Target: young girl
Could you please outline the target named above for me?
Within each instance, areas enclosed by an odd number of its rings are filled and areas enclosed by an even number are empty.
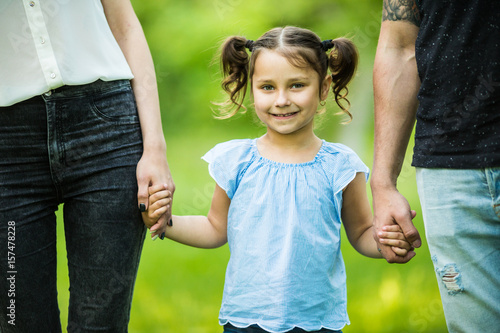
[[[250,80],[255,109],[259,118],[267,127],[267,133],[258,139],[235,140],[218,144],[203,157],[209,164],[209,172],[217,183],[208,216],[173,216],[173,224],[164,234],[169,238],[188,245],[204,248],[214,248],[229,242],[231,256],[228,264],[219,321],[225,332],[336,332],[349,323],[346,308],[346,276],[340,248],[340,227],[343,222],[350,244],[363,255],[376,258],[381,257],[373,238],[371,209],[367,197],[365,184],[369,170],[352,150],[343,145],[320,140],[313,132],[313,120],[320,104],[326,100],[331,84],[337,105],[350,116],[342,101],[346,103],[347,85],[355,71],[358,56],[355,46],[347,39],[322,41],[311,31],[294,27],[272,29],[254,42],[241,37],[230,37],[222,47],[222,62],[225,76],[223,87],[229,94],[229,100],[235,107],[228,115],[234,114],[242,107],[248,80]],[[151,227],[170,205],[170,194],[165,187],[152,187],[146,224]],[[400,256],[411,250],[399,227],[389,227],[380,233],[384,244],[391,245]],[[150,232],[159,233],[155,225]],[[328,66],[332,74],[327,76]]]

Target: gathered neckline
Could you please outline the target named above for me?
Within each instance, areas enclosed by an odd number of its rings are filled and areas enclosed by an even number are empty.
[[[252,139],[252,148],[253,152],[257,159],[258,159],[268,164],[277,166],[286,167],[299,167],[311,165],[317,163],[318,160],[325,147],[325,140],[321,139],[322,144],[321,144],[320,148],[312,160],[306,162],[296,163],[288,163],[275,161],[265,157],[261,155],[258,149],[257,144],[257,140],[260,138],[254,138],[256,139]]]

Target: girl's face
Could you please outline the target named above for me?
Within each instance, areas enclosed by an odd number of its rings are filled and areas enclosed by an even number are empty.
[[[313,119],[317,112],[319,102],[327,97],[332,78],[328,76],[321,82],[321,96],[318,73],[308,66],[303,68],[294,66],[284,57],[277,52],[270,50],[262,49],[255,62],[252,80],[252,89],[256,113],[260,120],[266,124],[269,132],[285,135],[305,133],[309,131],[313,134]]]

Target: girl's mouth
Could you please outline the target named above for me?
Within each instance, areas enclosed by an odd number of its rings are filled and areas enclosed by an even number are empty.
[[[275,117],[282,118],[290,117],[298,113],[300,111],[295,111],[297,112],[293,112],[282,114],[270,114]]]

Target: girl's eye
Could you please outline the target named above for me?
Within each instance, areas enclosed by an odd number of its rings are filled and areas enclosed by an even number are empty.
[[[267,91],[275,89],[274,88],[273,86],[269,85],[265,85],[260,88]]]
[[[296,89],[304,87],[304,84],[299,83],[295,83],[292,85],[293,86],[291,87]]]

